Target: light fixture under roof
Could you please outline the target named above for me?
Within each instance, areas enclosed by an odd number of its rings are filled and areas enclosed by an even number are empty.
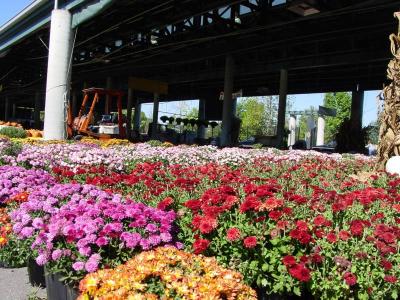
[[[288,10],[301,16],[307,16],[315,14],[320,12],[320,10],[305,2],[298,2],[292,5],[291,5],[287,8]]]

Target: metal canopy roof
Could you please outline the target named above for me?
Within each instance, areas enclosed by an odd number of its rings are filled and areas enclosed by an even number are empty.
[[[189,99],[215,95],[223,88],[225,54],[232,53],[236,60],[235,90],[243,89],[245,95],[270,94],[277,93],[280,68],[289,69],[289,93],[299,93],[353,90],[358,85],[363,89],[379,89],[385,81],[386,65],[391,57],[388,35],[398,29],[393,15],[400,3],[396,0],[174,0],[119,0],[114,2],[108,8],[78,26],[73,61],[73,83],[79,88],[83,80],[105,86],[105,77],[111,76],[125,85],[119,86],[125,89],[128,76],[140,77],[165,81],[170,84],[170,99]],[[11,47],[7,53],[0,54],[0,82],[3,86],[3,94],[17,91],[30,93],[28,88],[44,82],[47,60],[47,50],[41,41],[48,42],[48,27],[44,24]],[[48,2],[29,15],[35,20],[39,20],[39,11],[44,9],[49,16],[51,9]],[[0,29],[0,50],[4,45],[3,35]],[[95,1],[80,1],[80,6]],[[67,6],[76,0],[62,2]]]

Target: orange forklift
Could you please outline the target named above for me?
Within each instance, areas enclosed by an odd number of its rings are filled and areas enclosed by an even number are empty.
[[[73,138],[80,135],[84,135],[103,140],[114,138],[126,138],[126,132],[123,125],[124,121],[122,111],[122,98],[124,94],[123,91],[99,88],[89,88],[83,90],[84,98],[77,117],[73,118],[71,108],[68,109],[67,133],[69,138]],[[107,97],[107,95],[112,102],[115,98],[117,102],[117,115],[112,115],[107,112],[102,117],[101,121],[96,124],[94,118],[96,104],[98,104],[101,97]]]

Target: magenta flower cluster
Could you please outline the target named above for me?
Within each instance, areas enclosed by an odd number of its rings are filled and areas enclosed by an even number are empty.
[[[13,231],[22,239],[33,238],[32,249],[37,251],[36,262],[40,265],[55,262],[62,263],[66,270],[92,272],[109,263],[113,255],[118,258],[126,256],[129,258],[135,251],[146,250],[162,245],[170,245],[181,246],[173,240],[173,226],[176,216],[175,211],[164,211],[125,199],[119,195],[106,193],[91,185],[67,184],[57,184],[49,188],[40,188],[30,194],[27,202],[21,204],[20,208],[11,213],[11,217],[14,223]]]
[[[42,187],[45,188],[54,185],[56,181],[50,174],[45,171],[41,170],[28,170],[22,167],[14,166],[0,166],[0,203],[21,193],[22,192],[30,192]]]

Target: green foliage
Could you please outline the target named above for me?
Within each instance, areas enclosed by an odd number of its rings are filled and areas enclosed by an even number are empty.
[[[0,248],[0,262],[10,268],[16,268],[25,267],[29,258],[33,255],[32,250],[29,248],[33,241],[31,239],[23,240],[18,239],[13,233],[8,236],[8,243],[4,246]]]
[[[373,121],[375,122],[370,123],[366,128],[368,139],[372,144],[378,144],[379,138],[379,125],[378,121]]]
[[[151,140],[147,142],[150,146],[155,147],[163,146],[161,145],[164,143],[158,140]]]
[[[5,148],[2,153],[3,155],[12,156],[16,156],[21,152],[23,147],[22,144],[23,143],[12,141],[11,142],[9,146],[10,147]]]
[[[311,115],[315,122],[317,121],[315,116],[317,115],[317,110],[315,107],[311,106],[309,108],[305,110],[305,114],[301,115],[299,121],[299,135],[300,139],[304,139],[305,135],[306,134],[308,130],[308,126],[307,122],[309,117],[310,117]]]
[[[191,109],[187,109],[183,110],[182,114],[186,116],[187,119],[196,119],[197,121],[198,117],[199,111],[197,107],[192,107]]]
[[[253,149],[262,149],[263,148],[263,144],[259,143],[255,143],[257,144],[253,144]]]
[[[4,135],[9,137],[12,138],[26,138],[27,136],[27,135],[26,131],[20,128],[12,127],[5,127],[1,129],[0,130],[0,135]]]
[[[150,122],[145,113],[142,110],[141,114],[140,123],[140,132],[146,132],[147,129]]]
[[[350,118],[352,97],[351,93],[345,92],[339,92],[335,93],[329,93],[325,94],[324,102],[324,106],[338,110],[337,111],[337,117],[326,117],[325,138],[325,143],[335,139],[335,137],[342,123],[346,118]]]
[[[278,101],[277,97],[253,97],[249,98],[245,98],[237,104],[237,115],[242,121],[240,133],[240,140],[243,140],[252,136],[261,135],[267,135],[271,136],[276,134],[276,129],[278,105]]]

